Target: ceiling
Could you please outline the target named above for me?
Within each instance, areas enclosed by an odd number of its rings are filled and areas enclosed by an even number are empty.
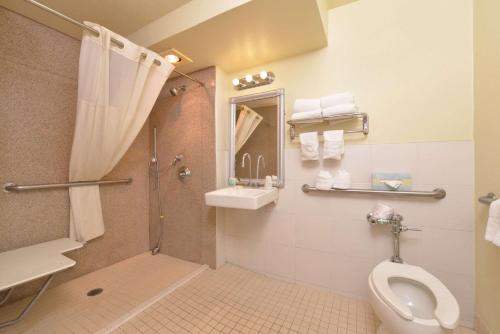
[[[182,71],[187,73],[210,66],[218,66],[229,73],[321,48],[327,45],[326,13],[329,5],[326,0],[142,0],[37,0],[45,5],[79,21],[87,20],[101,24],[141,45],[160,53],[173,47],[193,60],[193,63],[175,65]],[[73,37],[80,38],[82,33],[80,28],[38,8],[22,0],[0,0],[1,5]]]
[[[79,21],[89,21],[101,24],[121,35],[126,36],[155,20],[173,11],[189,2],[189,0],[86,0],[36,0],[47,6]],[[22,0],[0,0],[0,5],[12,10],[71,36],[80,39],[82,34],[82,29],[42,10]]]
[[[189,72],[209,66],[216,65],[229,73],[320,48],[327,46],[327,34],[318,1],[312,0],[253,0],[207,20],[195,26],[148,46],[153,50],[159,53],[170,48],[174,48],[192,58],[194,62],[178,67],[185,72]]]

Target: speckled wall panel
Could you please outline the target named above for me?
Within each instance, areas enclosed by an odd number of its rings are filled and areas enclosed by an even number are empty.
[[[204,205],[204,193],[215,189],[216,185],[214,108],[215,98],[215,67],[190,74],[207,85],[203,88],[184,78],[175,78],[167,82],[152,112],[150,125],[151,129],[156,125],[158,133],[158,152],[160,164],[161,196],[163,202],[166,223],[164,232],[162,252],[179,258],[209,265],[215,268],[215,209]],[[151,183],[151,210],[150,214],[152,234],[157,236],[159,231],[156,194]],[[193,176],[183,181],[179,179],[177,173],[179,168],[185,165],[191,169]],[[185,84],[187,88],[185,93],[174,97],[170,95],[169,89]],[[184,154],[184,159],[174,167],[170,167],[170,163],[178,153]]]
[[[0,7],[0,184],[10,181],[22,184],[63,182],[67,180],[76,109],[78,66],[80,42],[74,39]],[[149,191],[148,186],[149,130],[147,123],[123,159],[107,178],[118,178],[133,177],[133,183],[129,185],[113,185],[101,187],[101,193],[106,231],[104,236],[90,242],[82,249],[68,254],[78,262],[75,267],[56,276],[56,284],[95,270],[148,250]],[[0,252],[68,236],[69,208],[68,191],[63,189],[8,194],[0,191]],[[17,297],[33,292],[34,283],[19,291]]]

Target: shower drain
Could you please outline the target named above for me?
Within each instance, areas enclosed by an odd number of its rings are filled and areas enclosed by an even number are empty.
[[[87,296],[94,297],[92,296],[96,296],[102,293],[103,291],[103,289],[101,288],[96,288],[94,289],[93,289],[87,292]]]

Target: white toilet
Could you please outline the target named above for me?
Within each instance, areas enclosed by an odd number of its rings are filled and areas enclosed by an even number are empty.
[[[441,281],[420,267],[386,261],[379,264],[371,271],[369,278],[369,284],[370,302],[376,314],[382,322],[376,334],[436,334],[451,333],[458,325],[460,314],[459,306],[455,298]]]

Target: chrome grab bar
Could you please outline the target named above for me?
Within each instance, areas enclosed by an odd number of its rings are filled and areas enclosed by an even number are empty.
[[[132,178],[127,179],[109,180],[87,181],[83,181],[63,183],[42,184],[26,185],[19,185],[15,183],[10,182],[3,184],[3,190],[6,192],[19,192],[31,190],[51,189],[56,188],[64,188],[84,186],[99,185],[115,184],[122,183],[132,183]]]
[[[484,196],[480,196],[478,199],[479,202],[488,205],[497,200],[497,198],[495,194],[491,192]]]
[[[369,194],[400,196],[430,197],[438,199],[442,199],[446,197],[446,191],[441,188],[437,188],[432,191],[397,191],[383,190],[361,189],[335,189],[321,190],[307,184],[302,185],[302,190],[305,194],[311,191],[346,193]]]

